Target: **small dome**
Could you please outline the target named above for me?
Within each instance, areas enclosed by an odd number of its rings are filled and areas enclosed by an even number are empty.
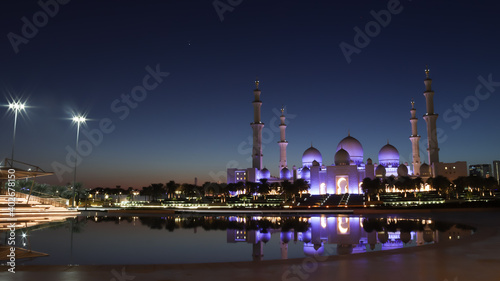
[[[428,164],[424,163],[420,166],[420,172],[421,176],[430,176],[430,168]]]
[[[320,163],[318,161],[314,160],[312,164],[312,166],[320,166]]]
[[[388,165],[397,166],[399,163],[399,153],[397,149],[393,146],[388,143],[382,147],[379,152],[379,162],[381,165],[388,166]]]
[[[284,243],[288,243],[289,241],[293,240],[293,232],[289,231],[287,232],[281,232],[280,234],[281,238],[280,236],[282,242]]]
[[[290,179],[290,173],[289,169],[285,168],[283,168],[280,172],[280,178],[283,179]]]
[[[337,151],[335,155],[334,160],[336,166],[345,165],[350,165],[350,157],[349,153],[345,150],[341,148],[341,149]]]
[[[379,242],[383,244],[387,242],[389,238],[388,232],[386,231],[380,231],[382,232],[378,232],[378,238]]]
[[[378,165],[376,169],[375,170],[376,177],[385,177],[386,173],[386,170],[384,166],[382,165]]]
[[[400,164],[397,170],[397,173],[399,177],[409,176],[408,175],[408,169],[406,165],[404,164]]]
[[[306,243],[310,243],[312,239],[311,229],[309,228],[307,231],[302,233],[302,240],[306,245]]]
[[[261,178],[270,179],[270,171],[266,168],[265,168],[261,170]]]
[[[271,238],[271,233],[269,232],[260,232],[260,241],[264,242],[265,243],[269,242]]]
[[[403,243],[408,244],[406,243],[410,242],[411,238],[411,233],[409,232],[400,232],[400,238]]]
[[[301,174],[301,178],[304,179],[308,179],[306,180],[310,179],[310,169],[308,167],[304,167],[303,169],[302,167]]]
[[[312,146],[306,150],[303,154],[302,159],[302,165],[305,166],[310,167],[312,164],[313,166],[313,161],[317,161],[321,166],[322,161],[322,157],[321,153],[317,149]]]
[[[373,162],[371,158],[368,158],[367,161],[367,165],[373,165]]]
[[[361,143],[355,138],[348,135],[348,136],[341,140],[337,146],[337,150],[338,152],[341,148],[342,149],[346,150],[349,154],[351,159],[357,164],[358,164],[362,163],[363,159],[363,149]]]

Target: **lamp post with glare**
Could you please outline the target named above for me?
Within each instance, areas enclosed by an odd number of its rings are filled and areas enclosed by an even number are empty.
[[[77,133],[76,137],[75,156],[74,175],[73,188],[73,195],[72,193],[73,201],[72,206],[75,207],[75,201],[76,181],[76,174],[78,155],[78,150],[79,134],[80,124],[85,122],[86,120],[86,118],[81,116],[74,116],[72,121],[77,123]]]
[[[18,112],[24,110],[25,108],[25,104],[20,102],[21,101],[16,101],[18,102],[9,103],[9,109],[13,110],[14,112],[14,120],[13,139],[12,146],[11,163],[11,167],[13,167],[14,156],[14,152],[15,138],[16,134],[17,120]]]

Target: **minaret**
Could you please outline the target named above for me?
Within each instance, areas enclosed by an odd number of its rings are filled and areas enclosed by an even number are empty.
[[[429,70],[427,65],[425,70],[426,76],[424,82],[426,89],[424,93],[426,100],[426,107],[427,113],[423,117],[426,122],[427,126],[428,148],[428,155],[429,165],[432,167],[433,164],[439,162],[439,152],[436,127],[436,121],[439,115],[434,113],[434,105],[433,101],[434,91],[431,90],[432,79],[429,78]]]
[[[410,140],[412,144],[412,156],[413,174],[416,175],[420,175],[420,167],[421,163],[420,161],[419,146],[420,136],[418,135],[417,128],[417,124],[418,120],[416,117],[416,110],[414,106],[414,102],[412,98],[411,105],[412,107],[410,111],[411,115],[410,121],[411,125],[412,133],[409,139],[411,139]]]
[[[281,109],[281,113],[282,113],[280,117],[281,121],[281,124],[279,125],[280,129],[280,140],[278,143],[280,147],[280,162],[279,170],[280,172],[283,168],[287,167],[287,161],[286,150],[288,143],[286,140],[285,134],[285,130],[287,126],[285,123],[284,108],[283,106]]]
[[[253,139],[252,162],[252,167],[261,170],[262,168],[262,130],[265,124],[261,122],[261,109],[262,101],[260,100],[260,96],[261,92],[258,87],[259,87],[259,82],[257,79],[255,82],[256,89],[254,91],[254,101],[252,102],[254,109],[254,121],[251,125],[253,132]]]

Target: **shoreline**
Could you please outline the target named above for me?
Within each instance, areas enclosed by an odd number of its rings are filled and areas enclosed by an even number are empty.
[[[437,213],[460,212],[500,212],[500,207],[472,207],[450,208],[372,208],[366,207],[368,208],[331,208],[295,209],[204,209],[206,208],[194,209],[175,208],[167,209],[99,209],[95,208],[86,210],[78,210],[81,212],[91,212],[95,211],[102,212],[106,212],[109,214],[228,214],[232,215],[245,214],[283,214],[287,215],[292,214],[353,214],[390,214],[399,213],[403,214],[420,213]]]

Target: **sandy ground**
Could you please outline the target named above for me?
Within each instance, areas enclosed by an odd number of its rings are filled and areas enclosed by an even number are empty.
[[[307,280],[327,280],[400,281],[404,280],[417,281],[476,281],[489,280],[500,281],[500,210],[490,211],[452,212],[425,212],[424,216],[440,220],[467,224],[477,227],[478,231],[473,236],[453,242],[387,251],[340,256],[307,258],[274,261],[177,265],[115,265],[93,266],[24,266],[16,268],[15,274],[7,272],[7,267],[0,267],[0,280],[33,280],[37,281],[48,280],[106,280],[113,281],[132,280],[136,281],[145,280],[255,280],[259,281],[272,280],[288,280],[292,281]],[[407,217],[420,217],[418,213],[412,214],[405,213]]]

